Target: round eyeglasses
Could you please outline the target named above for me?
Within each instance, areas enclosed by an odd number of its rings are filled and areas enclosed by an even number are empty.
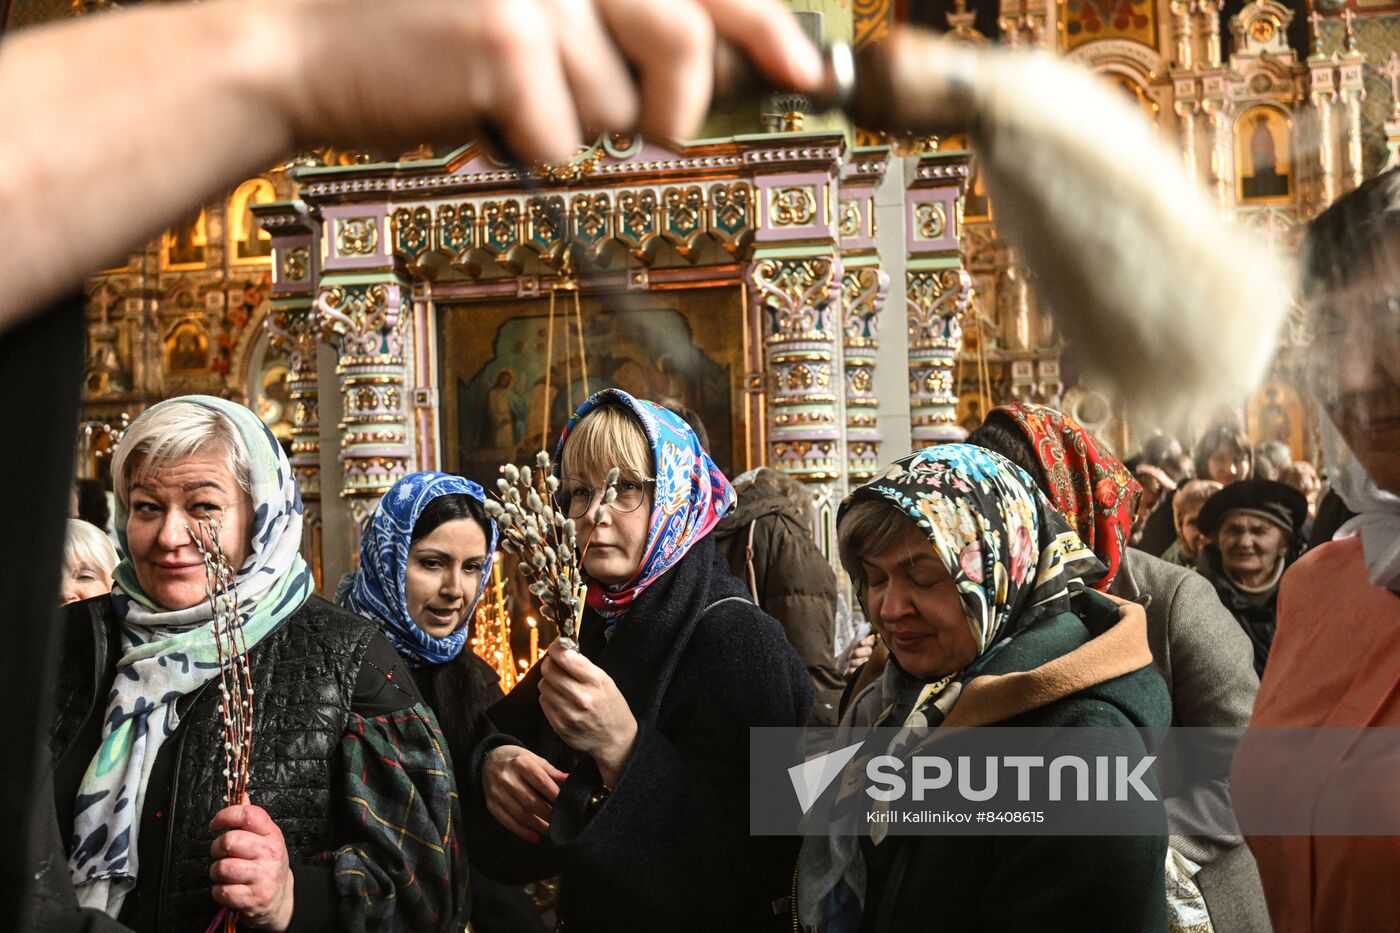
[[[588,513],[591,506],[602,498],[604,490],[594,488],[577,481],[564,479],[555,495],[555,499],[559,509],[570,519],[579,519]],[[616,498],[607,505],[617,513],[630,513],[640,507],[644,500],[648,488],[656,486],[654,480],[633,481],[629,480],[620,480],[615,484]]]

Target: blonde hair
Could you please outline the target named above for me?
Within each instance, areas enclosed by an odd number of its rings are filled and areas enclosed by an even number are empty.
[[[838,525],[838,548],[841,564],[858,588],[864,588],[867,582],[862,561],[864,555],[878,554],[891,546],[912,529],[917,528],[912,519],[892,503],[885,500],[866,499],[851,505],[840,517]]]
[[[251,493],[251,457],[234,424],[222,412],[194,402],[176,401],[162,405],[159,409],[141,417],[126,431],[113,457],[112,466],[116,496],[124,507],[128,505],[131,486],[144,480],[161,467],[200,453],[224,456],[230,472],[245,493]]]
[[[118,556],[112,544],[103,531],[87,521],[69,518],[67,522],[64,556],[65,565],[75,567],[84,566],[100,573],[108,583],[118,563]]]
[[[639,419],[621,405],[605,404],[584,416],[569,433],[562,452],[561,474],[573,478],[604,475],[613,467],[640,480],[655,479],[655,457]]]

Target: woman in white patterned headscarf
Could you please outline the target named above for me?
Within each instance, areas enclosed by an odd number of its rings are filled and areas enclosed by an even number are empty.
[[[267,428],[246,407],[197,395],[157,404],[131,425],[113,457],[120,556],[112,596],[70,606],[66,681],[57,706],[55,784],[60,826],[67,835],[69,866],[79,901],[139,929],[203,929],[223,911],[235,912],[246,929],[286,929],[290,922],[375,923],[382,928],[447,929],[459,905],[454,787],[435,723],[390,645],[365,622],[313,596],[312,576],[300,553],[302,504],[287,458]],[[224,686],[202,551],[218,548],[231,567],[253,688],[253,724],[249,800],[226,801]]]

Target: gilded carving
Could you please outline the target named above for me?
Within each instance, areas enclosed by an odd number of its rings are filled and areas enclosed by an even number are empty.
[[[825,331],[834,273],[833,261],[828,258],[809,259],[764,259],[751,266],[750,278],[760,301],[770,312],[770,339],[777,337],[786,338]]]
[[[961,341],[960,318],[968,308],[971,298],[971,277],[963,268],[949,268],[944,270],[911,272],[907,274],[906,301],[911,341]]]
[[[379,400],[377,395],[371,387],[361,387],[353,393],[353,395],[356,411],[362,412],[376,410],[379,406]]]
[[[816,186],[791,186],[782,188],[774,188],[770,194],[769,210],[772,225],[776,227],[793,226],[807,226],[813,222],[817,209]]]
[[[481,209],[485,246],[493,252],[504,253],[519,244],[521,211],[520,202],[507,200],[505,201],[487,201],[482,204]]]
[[[402,321],[396,305],[390,306],[389,286],[381,284],[367,285],[333,286],[323,289],[317,299],[320,329],[327,342],[334,342],[338,337],[342,342],[342,352],[346,355],[397,355],[400,351],[402,335],[397,332]]]
[[[809,390],[815,385],[815,378],[811,369],[806,364],[799,364],[788,371],[787,388],[794,391]]]
[[[564,199],[558,196],[550,197],[533,197],[528,201],[530,244],[546,253],[562,241],[566,222]]]
[[[606,193],[576,194],[572,201],[574,221],[575,238],[595,246],[609,235],[611,208],[611,201]]]
[[[697,185],[684,188],[668,188],[663,193],[663,201],[666,211],[666,227],[669,232],[683,239],[691,236],[701,229],[704,218],[704,200],[702,191]]]
[[[378,236],[377,218],[365,217],[341,220],[337,222],[337,251],[340,256],[356,256],[373,254],[377,246]]]
[[[477,213],[475,205],[469,202],[458,205],[441,205],[438,210],[438,235],[440,248],[455,256],[460,254],[475,244],[475,232]]]
[[[287,249],[281,254],[281,276],[284,281],[291,282],[305,282],[309,276],[310,254],[309,248],[304,245]]]
[[[877,336],[875,326],[876,317],[883,306],[888,288],[889,276],[878,267],[861,267],[845,270],[842,279],[842,289],[843,329],[847,343],[854,341],[874,341]]]
[[[943,369],[932,369],[925,373],[922,382],[922,388],[925,393],[932,395],[942,394],[951,391],[952,378],[951,373]]]
[[[860,237],[862,228],[862,218],[859,200],[851,199],[844,199],[840,201],[839,214],[839,232],[842,237],[850,238]]]
[[[719,184],[713,187],[710,192],[711,206],[711,223],[712,229],[731,240],[744,230],[750,226],[751,190],[747,183],[738,182],[728,185]]]
[[[572,158],[561,162],[537,162],[532,168],[532,173],[536,178],[555,183],[568,183],[577,181],[590,174],[596,169],[604,154],[604,148],[598,144],[581,152]]]
[[[944,237],[947,230],[947,221],[945,205],[941,202],[927,202],[916,205],[914,212],[915,224],[920,238],[927,240],[936,240]]]
[[[416,261],[428,250],[432,217],[430,209],[424,205],[416,208],[403,207],[396,209],[391,218],[391,231],[395,251],[410,261]]]
[[[649,190],[631,191],[622,191],[618,197],[619,227],[617,233],[619,237],[630,242],[635,246],[643,245],[656,234],[657,221],[656,217],[657,203],[656,192]]]
[[[873,375],[871,370],[865,366],[852,371],[850,382],[851,387],[855,392],[863,394],[867,393],[871,390],[873,383]]]

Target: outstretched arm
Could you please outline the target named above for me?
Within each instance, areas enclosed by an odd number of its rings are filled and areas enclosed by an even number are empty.
[[[21,31],[0,43],[0,332],[79,284],[84,276],[119,260],[136,245],[301,146],[406,147],[427,140],[463,140],[489,122],[518,156],[527,159],[559,159],[570,155],[589,130],[639,131],[656,139],[682,139],[696,128],[708,105],[716,34],[738,45],[776,84],[804,89],[821,78],[818,57],[780,0],[218,0],[109,13]]]

